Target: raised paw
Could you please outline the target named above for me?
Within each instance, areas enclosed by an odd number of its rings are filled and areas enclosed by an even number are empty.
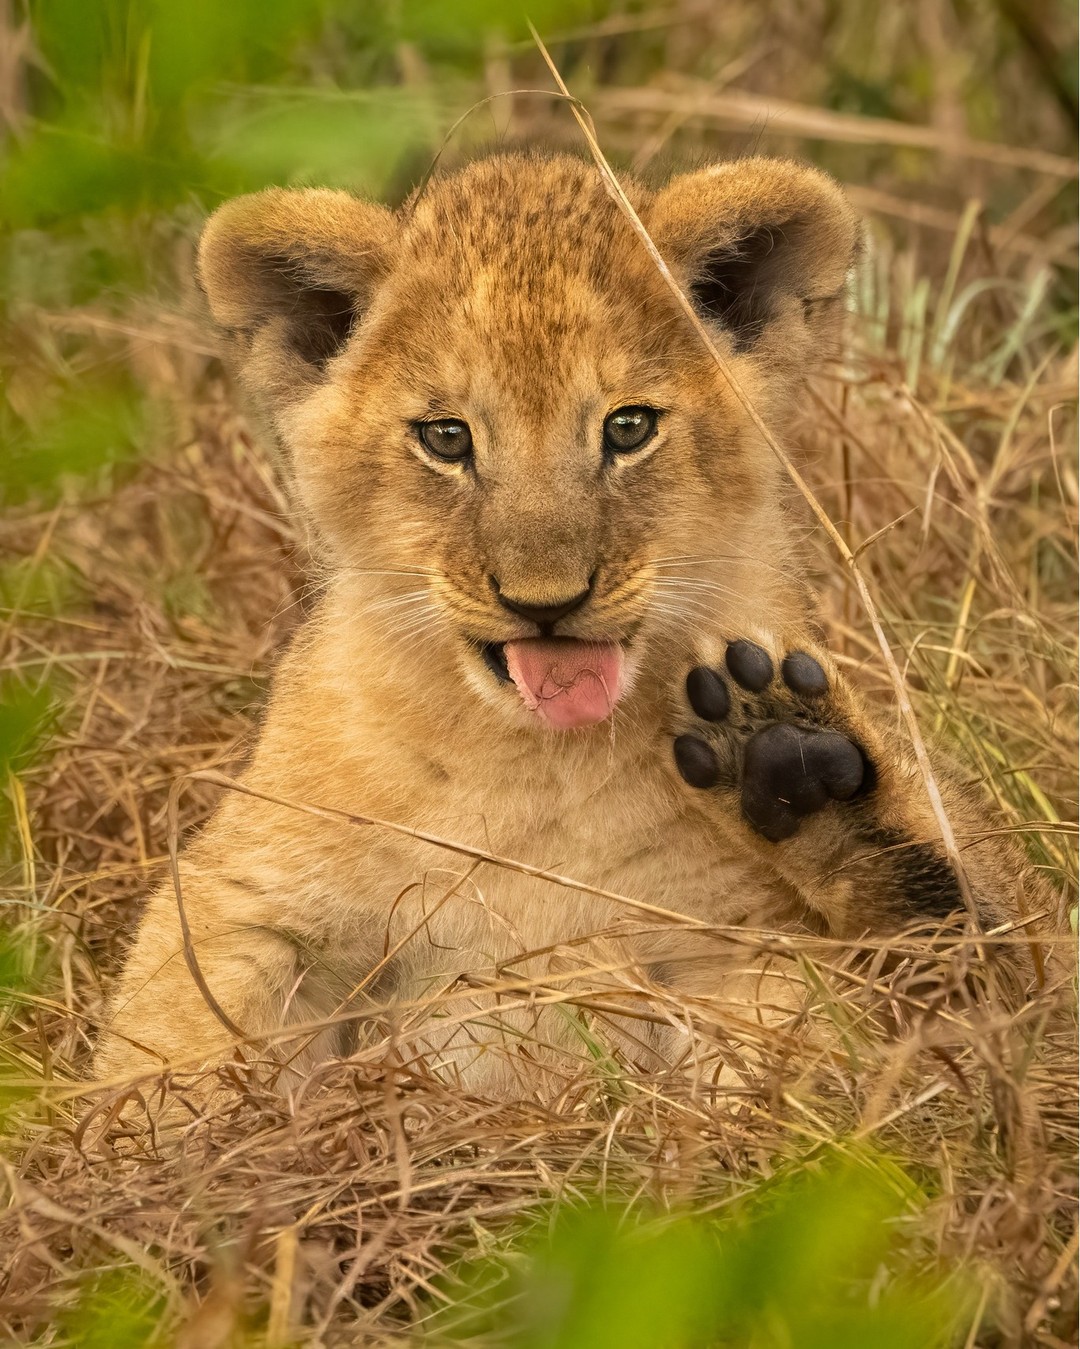
[[[794,836],[802,821],[833,802],[845,802],[865,794],[874,784],[875,773],[869,759],[852,734],[847,694],[818,658],[802,650],[790,651],[779,662],[761,645],[741,638],[728,644],[723,670],[706,665],[695,666],[686,677],[685,694],[694,722],[674,740],[675,763],[683,779],[693,788],[738,794],[743,817],[759,835],[775,843]]]

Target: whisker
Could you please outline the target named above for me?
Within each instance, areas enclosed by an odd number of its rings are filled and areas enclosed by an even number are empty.
[[[411,606],[420,603],[431,603],[431,598],[427,592],[411,592],[406,595],[386,597],[369,603],[364,606],[365,612],[372,612],[389,610]]]
[[[441,626],[440,620],[443,615],[433,608],[430,612],[425,612],[413,617],[403,625],[389,627],[385,633],[385,639],[400,642],[410,640],[429,630],[438,630]]]
[[[775,559],[747,549],[736,549],[735,552],[711,556],[687,554],[648,560],[643,567],[685,564],[691,566],[705,566],[736,561],[749,561],[787,576],[801,576],[798,566],[787,566]]]
[[[419,576],[435,578],[442,578],[442,574],[439,570],[426,568],[402,569],[382,569],[347,566],[334,569],[343,573],[353,575],[392,576]]]
[[[673,580],[666,584],[660,579],[655,584],[658,593],[694,593],[705,596],[718,595],[726,599],[744,600],[744,592],[722,585],[680,580]]]

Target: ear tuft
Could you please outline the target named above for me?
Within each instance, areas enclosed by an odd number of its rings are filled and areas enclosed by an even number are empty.
[[[225,329],[240,333],[270,332],[282,350],[318,371],[344,345],[378,282],[386,273],[394,217],[385,208],[366,203],[344,192],[314,189],[295,191],[270,189],[226,203],[209,219],[200,241],[197,270],[214,319]]]

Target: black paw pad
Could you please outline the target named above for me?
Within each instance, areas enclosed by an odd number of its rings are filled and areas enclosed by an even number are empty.
[[[707,721],[718,722],[727,717],[730,709],[730,698],[726,683],[717,671],[705,666],[699,666],[690,671],[686,680],[686,691],[689,703],[695,714]]]
[[[689,735],[681,735],[674,740],[674,756],[679,773],[690,786],[702,789],[712,788],[719,783],[721,775],[720,763],[712,748],[704,741]]]
[[[797,693],[810,698],[820,697],[828,691],[828,682],[826,674],[819,662],[805,652],[797,651],[789,654],[783,661],[781,667],[781,675],[788,688]]]
[[[741,639],[729,644],[726,655],[726,665],[733,678],[744,688],[753,692],[759,692],[765,689],[773,677],[773,663],[767,651],[756,643]]]
[[[822,809],[830,800],[846,801],[863,787],[867,769],[861,750],[843,735],[829,731],[810,731],[788,724],[776,723],[756,732],[746,744],[741,805],[746,819],[764,838],[777,842],[795,835],[801,819]]]

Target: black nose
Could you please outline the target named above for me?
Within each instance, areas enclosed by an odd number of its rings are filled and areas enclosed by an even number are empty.
[[[582,591],[574,596],[547,604],[532,604],[513,599],[502,592],[497,578],[492,576],[489,581],[500,604],[512,613],[532,621],[543,627],[549,627],[579,608],[589,597],[592,591],[592,582]]]

